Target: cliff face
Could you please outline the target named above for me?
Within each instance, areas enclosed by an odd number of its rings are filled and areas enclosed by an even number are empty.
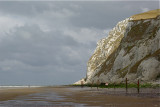
[[[94,52],[94,53],[89,60],[87,64],[87,82],[90,82],[95,80],[94,76],[95,77],[97,78],[97,75],[99,78],[100,73],[106,69],[104,69],[106,61],[111,54],[119,47],[121,41],[124,36],[124,35],[126,28],[127,25],[129,20],[131,19],[128,18],[118,23],[109,33],[108,37],[105,38],[100,40],[97,44],[97,46]]]
[[[115,83],[119,83],[123,82],[127,77],[129,81],[130,82],[134,82],[138,80],[136,79],[139,79],[144,82],[148,82],[155,81],[159,80],[160,76],[160,9],[158,10],[150,11],[148,12],[132,16],[120,22],[111,30],[106,38],[100,40],[98,43],[93,55],[92,55],[87,64],[87,76],[85,80],[83,81],[86,83],[97,83],[97,81],[102,82]]]

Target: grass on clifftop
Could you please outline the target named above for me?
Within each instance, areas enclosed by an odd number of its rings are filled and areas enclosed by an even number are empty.
[[[160,9],[155,9],[157,10],[153,10],[146,12],[142,13],[131,16],[132,19],[133,17],[133,20],[138,20],[145,19],[156,18],[159,14],[160,16]]]

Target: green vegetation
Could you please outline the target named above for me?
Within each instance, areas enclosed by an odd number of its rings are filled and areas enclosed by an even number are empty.
[[[124,83],[120,83],[122,84],[109,84],[108,86],[102,85],[98,86],[101,88],[125,88],[126,86],[126,84]],[[160,87],[160,85],[154,85],[147,83],[145,84],[140,84],[139,87],[142,88],[153,88]],[[130,88],[137,88],[137,84],[128,84],[127,87]]]
[[[91,85],[92,84],[86,84],[82,86],[89,87],[93,87],[106,88],[125,88],[126,86],[126,84],[124,83],[120,83],[122,84],[109,84],[108,86],[104,85],[99,85],[95,84]],[[142,88],[160,88],[160,85],[159,84],[155,85],[148,83],[144,83],[146,84],[140,84],[139,87]],[[130,88],[137,88],[137,84],[135,84],[131,83],[133,84],[128,84],[127,87]],[[71,85],[69,86],[81,87],[81,85]]]

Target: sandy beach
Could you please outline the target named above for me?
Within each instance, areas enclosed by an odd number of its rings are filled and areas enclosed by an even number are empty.
[[[141,89],[139,94],[138,94],[136,89],[128,89],[128,90],[127,94],[125,90],[120,88],[116,89],[110,88],[111,89],[104,88],[106,89],[99,88],[99,90],[96,89],[98,88],[93,88],[85,87],[83,88],[77,87],[59,86],[57,87],[27,87],[23,88],[5,89],[0,90],[0,107],[29,107],[27,106],[34,107],[84,107],[88,106],[95,107],[160,107],[160,89],[158,88],[154,89],[150,88]]]

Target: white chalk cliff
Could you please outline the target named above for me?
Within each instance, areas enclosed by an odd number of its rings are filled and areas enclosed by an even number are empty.
[[[86,78],[75,83],[78,84],[83,80],[85,84],[92,83],[97,83],[97,81],[105,83],[105,82],[112,83],[119,83],[124,82],[125,78],[128,78],[129,82],[136,82],[138,78],[139,79],[143,82],[156,82],[160,80],[160,9],[156,9],[158,10],[154,10],[139,14],[130,17],[118,23],[109,33],[107,37],[100,40],[97,44],[97,46],[93,54],[89,60],[87,64],[87,74]]]

